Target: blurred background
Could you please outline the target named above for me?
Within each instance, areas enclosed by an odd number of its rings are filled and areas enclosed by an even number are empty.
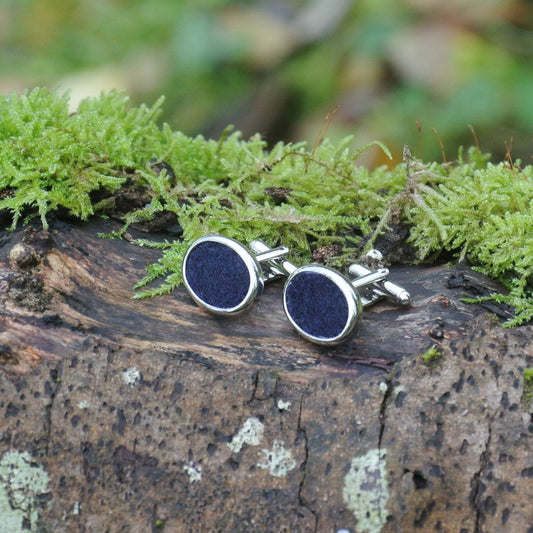
[[[533,2],[529,0],[99,0],[0,0],[0,93],[40,86],[70,90],[73,110],[80,99],[116,88],[126,89],[134,104],[153,103],[160,94],[166,95],[162,120],[190,135],[218,137],[226,125],[232,124],[247,137],[259,131],[269,143],[307,140],[311,147],[327,128],[327,136],[336,139],[354,133],[356,147],[375,139],[385,142],[399,162],[404,143],[419,157],[442,161],[441,139],[447,159],[455,159],[459,145],[469,146],[477,142],[497,160],[505,159],[508,150],[524,164],[533,163]],[[364,164],[371,166],[387,163],[378,149],[365,154]]]

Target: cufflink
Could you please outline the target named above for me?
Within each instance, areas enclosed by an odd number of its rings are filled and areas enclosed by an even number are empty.
[[[405,306],[410,304],[410,294],[403,288],[387,280],[390,272],[385,267],[374,271],[359,264],[350,265],[349,272],[355,279],[349,279],[336,270],[320,265],[309,265],[298,268],[284,257],[269,264],[271,275],[287,277],[283,293],[283,305],[288,320],[302,337],[317,344],[328,345],[340,344],[349,338],[362,314],[362,310],[383,298],[389,299],[398,305]],[[267,253],[271,249],[260,241],[253,241],[250,246],[256,253]],[[380,251],[373,250],[368,254],[375,260],[382,260]],[[359,292],[364,290],[364,296]]]
[[[398,305],[405,306],[409,305],[411,300],[409,293],[404,289],[388,280],[389,272],[385,267],[374,271],[358,264],[349,266],[349,273],[357,277],[350,279],[333,269],[319,265],[308,265],[293,270],[285,284],[283,302],[286,315],[293,326],[302,337],[317,344],[328,345],[340,344],[349,338],[362,314],[362,310],[383,298],[389,299]],[[365,296],[359,294],[364,289]]]
[[[277,270],[278,260],[288,254],[288,248],[284,246],[272,249],[259,241],[253,241],[250,245],[252,249],[257,246],[262,249],[253,254],[248,249],[236,240],[219,235],[208,235],[198,239],[188,248],[183,261],[182,269],[184,284],[191,297],[199,306],[217,315],[234,316],[243,313],[253,306],[257,297],[262,294],[265,282],[280,276],[282,272]]]

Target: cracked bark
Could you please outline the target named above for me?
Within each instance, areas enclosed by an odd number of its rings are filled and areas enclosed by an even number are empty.
[[[66,226],[50,232],[13,232],[0,238],[0,457],[8,450],[28,451],[50,476],[49,492],[39,504],[42,529],[53,531],[247,531],[251,528],[280,531],[378,531],[388,532],[435,531],[491,532],[496,531],[526,531],[533,521],[532,411],[522,403],[523,368],[533,366],[530,326],[505,331],[478,307],[461,304],[461,291],[448,288],[449,271],[442,267],[392,269],[396,280],[413,292],[414,306],[404,311],[383,305],[367,310],[352,341],[335,349],[317,347],[298,339],[282,314],[281,284],[271,285],[251,312],[235,321],[215,319],[195,307],[182,291],[150,301],[131,300],[131,289],[146,265],[158,259],[158,251],[97,238],[97,232],[112,230],[101,221],[82,226]],[[10,251],[17,242],[31,248],[40,261],[22,267],[9,261]],[[250,419],[262,431],[233,449],[228,446]],[[432,368],[423,364],[419,355],[438,343],[444,357]],[[356,486],[347,487],[350,471],[359,475],[366,469],[373,474]],[[378,467],[363,465],[377,451]],[[348,504],[349,496],[362,507],[354,510]],[[387,491],[379,485],[382,470]],[[364,521],[375,511],[376,522]]]
[[[303,395],[299,402],[298,416],[297,427],[299,432],[303,435],[304,449],[304,459],[300,467],[302,474],[298,489],[298,501],[300,506],[310,512],[314,518],[314,526],[311,532],[316,533],[318,530],[318,518],[316,513],[310,505],[304,500],[303,491],[306,481],[307,474],[306,470],[309,459],[309,450],[307,432],[301,425],[304,400]]]
[[[50,370],[50,380],[45,382],[44,391],[50,396],[50,402],[45,407],[45,414],[44,418],[45,422],[44,439],[44,451],[45,457],[49,452],[49,446],[52,439],[52,415],[55,399],[61,385],[61,378],[62,362],[60,362]]]
[[[487,469],[488,468],[491,454],[490,449],[490,445],[492,437],[492,433],[491,428],[492,424],[492,420],[489,420],[488,425],[488,435],[484,449],[481,454],[479,461],[480,468],[474,475],[471,482],[472,490],[470,498],[470,501],[475,513],[474,533],[482,533],[482,524],[484,517],[482,496],[485,490],[482,480]]]
[[[388,376],[385,381],[386,385],[386,389],[383,395],[382,400],[380,406],[379,416],[380,428],[378,442],[378,449],[381,450],[382,448],[382,441],[385,428],[385,422],[387,405],[391,397],[393,390],[392,381],[392,377]]]

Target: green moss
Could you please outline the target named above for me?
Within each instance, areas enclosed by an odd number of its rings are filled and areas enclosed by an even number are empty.
[[[441,350],[434,346],[433,346],[420,356],[423,362],[423,363],[429,366],[433,366],[435,364],[443,358],[443,354]]]
[[[68,97],[40,89],[18,96],[14,93],[0,100],[0,210],[9,210],[12,215],[12,227],[16,226],[22,216],[26,222],[37,211],[45,228],[48,224],[47,215],[61,208],[70,214],[84,220],[98,210],[93,201],[96,193],[119,189],[132,172],[140,173],[156,149],[160,149],[163,133],[154,123],[161,101],[150,109],[145,106],[128,111],[126,96],[115,93],[82,102],[76,114],[68,114]]]
[[[522,399],[524,403],[527,407],[530,407],[533,401],[533,368],[529,367],[524,369],[523,372],[524,386]]]
[[[505,163],[493,164],[477,149],[470,149],[466,155],[461,151],[453,164],[423,163],[413,158],[406,149],[404,163],[390,169],[383,167],[371,171],[355,164],[360,151],[353,150],[351,137],[337,144],[326,140],[309,149],[304,143],[291,144],[279,143],[270,150],[258,134],[246,140],[228,128],[219,140],[188,136],[157,123],[162,98],[152,107],[128,108],[128,97],[116,92],[83,101],[74,115],[68,113],[68,97],[39,88],[32,92],[0,98],[0,220],[9,215],[11,228],[39,216],[45,228],[56,214],[67,214],[83,220],[94,214],[120,216],[126,225],[150,220],[164,213],[171,213],[184,232],[180,239],[162,243],[139,239],[136,244],[161,248],[161,260],[148,267],[146,277],[137,284],[137,297],[153,296],[171,291],[181,284],[181,261],[190,242],[207,233],[221,233],[246,243],[257,237],[272,245],[282,242],[291,248],[294,263],[310,262],[312,249],[335,242],[341,245],[339,255],[331,260],[337,266],[356,258],[365,242],[372,243],[392,222],[410,228],[410,240],[422,261],[443,251],[468,259],[474,267],[503,283],[510,293],[489,297],[515,306],[516,316],[507,325],[515,325],[533,318],[533,242],[529,236],[533,221],[533,167]],[[124,206],[117,201],[122,191],[136,194],[139,202]],[[159,171],[164,161],[172,171]]]

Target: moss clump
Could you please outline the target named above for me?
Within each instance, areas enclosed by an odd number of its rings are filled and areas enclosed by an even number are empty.
[[[160,150],[164,134],[154,123],[162,100],[152,108],[143,107],[127,110],[127,98],[117,93],[83,101],[75,115],[68,112],[68,98],[44,89],[36,89],[19,97],[14,93],[0,100],[0,210],[8,210],[12,216],[12,228],[17,225],[22,216],[25,221],[37,211],[45,228],[48,224],[47,216],[60,208],[74,216],[84,220],[99,210],[94,199],[105,191],[116,190],[123,186],[131,173],[141,172],[155,150]]]
[[[498,295],[487,298],[503,302],[515,307],[517,316],[506,325],[515,325],[533,318],[533,240],[530,235],[533,224],[533,166],[521,169],[519,161],[512,165],[504,163],[492,164],[471,148],[467,163],[460,152],[458,163],[447,168],[443,176],[442,167],[426,166],[415,161],[415,170],[407,174],[407,183],[412,191],[408,202],[402,213],[402,220],[411,226],[410,239],[418,250],[420,258],[426,258],[431,252],[446,250],[456,253],[460,258],[467,258],[474,268],[502,282],[509,290],[509,295]]]
[[[441,360],[443,356],[443,352],[435,346],[430,347],[425,353],[421,355],[422,362],[428,366],[432,366]]]
[[[524,386],[522,399],[524,403],[527,407],[530,407],[533,401],[533,368],[529,367],[524,369],[523,372]]]
[[[516,314],[510,326],[533,318],[533,242],[529,235],[533,222],[533,166],[488,163],[488,158],[474,147],[452,164],[422,164],[406,151],[404,163],[390,169],[382,167],[371,171],[355,164],[359,152],[351,149],[351,137],[336,145],[326,139],[309,150],[305,144],[278,144],[269,151],[259,135],[246,140],[228,128],[219,140],[207,140],[200,136],[193,138],[156,123],[162,99],[152,107],[128,108],[126,96],[116,92],[83,101],[75,115],[68,114],[68,97],[39,88],[32,92],[0,98],[0,219],[9,215],[11,228],[38,215],[45,227],[52,215],[65,213],[83,220],[93,214],[120,216],[126,226],[169,214],[182,230],[180,239],[158,244],[146,239],[136,244],[159,247],[163,251],[160,260],[148,268],[146,277],[137,284],[137,297],[152,296],[171,291],[181,283],[181,262],[188,245],[203,234],[221,233],[246,243],[258,237],[273,246],[281,241],[290,247],[295,263],[310,262],[312,249],[335,243],[340,251],[331,261],[338,266],[358,254],[365,241],[370,243],[392,223],[411,229],[409,238],[421,261],[444,250],[470,260],[474,267],[506,284],[510,294],[491,297],[515,306]],[[137,201],[126,205],[119,201],[122,192],[135,193]]]

